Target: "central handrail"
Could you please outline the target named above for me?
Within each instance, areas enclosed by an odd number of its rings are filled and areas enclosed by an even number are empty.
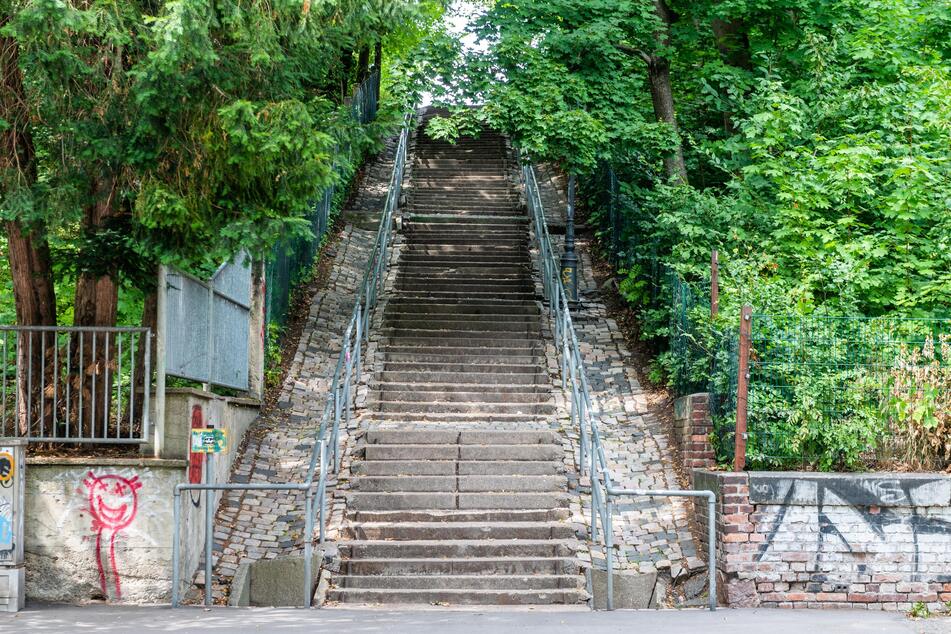
[[[578,427],[580,433],[579,468],[581,475],[589,475],[591,494],[591,526],[590,539],[592,543],[600,542],[603,547],[606,562],[607,610],[613,610],[613,511],[612,498],[623,496],[676,497],[703,498],[707,500],[708,522],[707,539],[708,543],[709,609],[716,610],[715,495],[712,491],[695,491],[620,489],[614,486],[599,430],[601,407],[591,396],[586,369],[572,321],[569,301],[559,270],[559,266],[551,240],[534,169],[530,162],[519,157],[527,201],[534,229],[534,239],[538,252],[538,266],[542,279],[543,293],[549,309],[555,343],[560,355],[560,371],[563,391],[570,389],[569,421],[572,428]]]
[[[312,570],[314,524],[316,519],[320,544],[324,543],[326,523],[326,485],[328,472],[337,475],[340,465],[339,431],[341,423],[346,426],[351,419],[354,391],[351,386],[360,384],[362,372],[361,346],[369,340],[370,319],[382,291],[389,258],[390,236],[393,224],[393,215],[399,203],[413,114],[408,112],[404,118],[386,198],[375,240],[342,342],[341,350],[332,374],[326,402],[317,428],[307,469],[301,482],[242,484],[229,483],[177,484],[173,496],[174,531],[173,542],[172,607],[178,607],[180,587],[180,507],[182,491],[204,491],[206,496],[206,514],[210,512],[213,493],[221,491],[301,491],[305,492],[304,605],[310,607],[312,600],[313,577]],[[212,558],[211,553],[213,518],[206,515],[205,538],[205,605],[212,605]],[[313,478],[320,471],[315,492]]]

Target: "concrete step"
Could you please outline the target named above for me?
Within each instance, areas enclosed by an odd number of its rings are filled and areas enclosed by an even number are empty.
[[[433,510],[446,509],[545,509],[567,507],[568,501],[567,494],[547,492],[490,493],[478,492],[389,492],[383,493],[354,491],[346,494],[348,506],[356,510],[396,510],[419,509]]]
[[[465,266],[469,267],[485,265],[494,266],[512,266],[527,267],[531,264],[525,259],[524,254],[490,253],[471,253],[438,252],[432,253],[407,251],[400,254],[399,263],[400,267],[407,265],[418,265],[447,268]]]
[[[379,422],[394,425],[424,427],[428,425],[440,425],[453,428],[462,428],[474,425],[494,425],[503,428],[519,429],[528,426],[537,427],[549,424],[553,415],[549,412],[543,412],[537,413],[527,412],[405,412],[377,411],[373,413],[373,418]]]
[[[489,300],[452,300],[448,299],[438,300],[416,300],[412,298],[396,296],[389,299],[385,310],[395,312],[432,313],[445,314],[443,313],[476,314],[521,315],[528,314],[541,317],[541,310],[537,301],[531,300],[515,303],[508,301],[504,302]]]
[[[524,590],[455,589],[435,590],[341,588],[328,591],[328,601],[337,601],[342,603],[411,604],[488,605],[528,605],[575,604],[584,602],[588,597],[583,591],[575,589]]]
[[[436,559],[426,558],[404,559],[372,559],[346,560],[341,562],[341,573],[345,575],[408,575],[522,575],[526,574],[575,575],[579,573],[579,564],[574,558],[552,557],[524,557],[498,558],[494,557],[478,558],[461,558]]]
[[[352,490],[370,492],[551,492],[564,491],[566,484],[565,476],[554,475],[539,476],[531,475],[479,475],[418,475],[410,479],[402,475],[392,476],[362,476],[352,480]]]
[[[351,467],[351,473],[355,476],[396,476],[457,475],[556,475],[564,473],[564,463],[557,461],[488,461],[424,460],[380,460],[355,462]]]
[[[462,386],[485,385],[505,386],[545,385],[545,390],[549,389],[549,376],[545,373],[501,373],[471,372],[397,371],[385,370],[374,374],[374,379],[377,384],[412,384],[455,383]]]
[[[420,205],[407,201],[407,205],[403,207],[405,215],[411,218],[422,216],[430,217],[443,216],[455,219],[466,218],[479,219],[490,218],[494,221],[500,218],[509,218],[521,220],[527,220],[526,209],[519,207],[496,211],[489,209],[468,209],[446,204],[440,205],[430,204]]]
[[[459,277],[447,279],[442,277],[398,276],[395,287],[397,291],[418,292],[445,292],[468,291],[490,293],[495,289],[500,292],[513,293],[529,293],[531,287],[525,280],[497,280],[475,277],[469,278]]]
[[[370,443],[365,445],[365,457],[366,461],[379,460],[421,460],[425,459],[467,461],[547,461],[563,459],[563,450],[561,444],[491,444],[487,443],[467,445],[463,444],[416,444],[406,443],[392,444]]]
[[[508,414],[518,416],[533,416],[552,415],[556,412],[554,404],[530,403],[516,403],[512,404],[476,401],[470,402],[445,402],[441,403],[427,402],[414,402],[387,400],[373,402],[373,411],[381,413],[411,414],[415,417],[422,414]]]
[[[396,329],[385,327],[380,329],[380,336],[386,338],[391,342],[403,345],[414,345],[419,344],[430,345],[436,342],[441,346],[463,349],[479,346],[518,349],[531,349],[526,347],[537,345],[534,341],[526,341],[525,333],[530,329],[523,329],[519,331],[466,329],[458,328],[440,330],[419,328],[402,328]]]
[[[499,348],[511,350],[515,354],[524,354],[532,352],[540,352],[541,343],[525,339],[516,335],[507,337],[504,332],[485,332],[481,334],[477,331],[448,331],[418,330],[408,331],[403,329],[397,330],[382,328],[379,336],[387,339],[390,344],[398,346],[421,346],[429,348],[456,349],[460,355],[469,353],[469,349]]]
[[[438,315],[429,314],[416,317],[392,316],[387,315],[384,319],[384,327],[398,329],[414,329],[456,331],[483,330],[492,332],[505,331],[517,332],[527,336],[540,336],[541,326],[532,315],[522,319],[512,318],[504,320],[492,315],[478,316],[456,316],[452,318],[440,319]]]
[[[537,363],[545,361],[539,354],[534,357],[523,355],[514,358],[504,353],[494,356],[483,354],[467,355],[462,360],[458,354],[400,353],[387,353],[384,372],[407,373],[455,374],[461,381],[467,378],[461,375],[473,374],[473,379],[484,373],[497,373],[502,376],[525,375],[518,381],[529,382],[538,382],[540,369]],[[523,365],[515,365],[516,361]],[[484,353],[485,349],[478,351]]]
[[[502,301],[512,301],[516,302],[525,301],[534,301],[536,297],[535,293],[510,291],[500,291],[495,293],[476,291],[433,291],[428,293],[419,291],[405,291],[400,295],[405,299],[411,299],[421,300],[430,299],[437,301],[453,300],[470,298],[471,299],[480,299]]]
[[[457,400],[466,395],[478,395],[480,399],[489,396],[498,396],[501,400],[508,397],[528,399],[529,396],[542,397],[546,400],[551,397],[551,388],[549,380],[542,383],[522,383],[518,384],[457,382],[450,380],[441,383],[424,381],[424,377],[417,376],[408,381],[395,381],[385,376],[374,386],[379,391],[383,391],[392,396],[401,392],[411,393],[415,392],[426,393],[432,392],[435,399]],[[536,402],[530,400],[518,401],[521,402]],[[517,402],[503,400],[500,402]],[[415,397],[407,400],[417,400]]]
[[[443,256],[447,254],[463,254],[488,256],[495,256],[499,255],[509,257],[520,255],[527,258],[529,254],[525,244],[504,244],[474,243],[470,244],[464,243],[456,244],[448,243],[444,245],[440,244],[432,244],[425,242],[409,242],[404,247],[404,253]]]
[[[487,313],[478,309],[471,313],[464,313],[448,310],[444,312],[432,310],[425,312],[416,312],[403,310],[398,306],[389,306],[384,315],[384,321],[395,323],[406,321],[414,323],[424,323],[430,321],[437,323],[455,322],[484,323],[540,324],[541,320],[539,315],[532,313],[525,314],[519,313]]]
[[[375,575],[345,576],[338,579],[339,588],[359,588],[429,589],[434,588],[447,589],[468,589],[473,590],[502,588],[524,590],[578,589],[579,577],[570,575],[483,575],[407,575],[393,576]]]
[[[364,438],[367,444],[380,445],[398,445],[402,444],[423,445],[539,445],[560,445],[562,441],[560,433],[547,430],[532,430],[508,431],[473,429],[469,430],[416,430],[412,429],[394,430],[375,429],[367,431]]]
[[[442,212],[427,214],[413,214],[408,216],[408,221],[410,225],[431,227],[435,228],[446,227],[454,229],[461,229],[475,225],[494,225],[520,228],[526,231],[529,222],[529,218],[506,215],[494,216],[489,215],[481,216],[475,216],[464,214],[454,214]]]
[[[550,387],[546,385],[544,390],[532,389],[532,386],[519,386],[514,390],[502,392],[497,385],[488,385],[480,389],[470,389],[474,386],[396,384],[384,383],[372,392],[372,397],[379,402],[424,403],[428,405],[459,406],[470,404],[503,405],[531,405],[548,403],[551,397]]]
[[[573,556],[577,546],[572,540],[542,539],[538,540],[520,539],[486,541],[481,539],[467,540],[434,540],[397,541],[377,540],[338,542],[338,549],[342,557],[353,559],[414,559],[421,558],[448,559],[469,557],[492,558],[519,557],[566,557]]]
[[[468,235],[464,234],[452,235],[444,233],[422,234],[416,234],[411,237],[412,242],[408,244],[414,247],[418,245],[428,249],[445,245],[468,245],[472,247],[487,246],[497,247],[510,250],[517,250],[525,247],[528,241],[527,237],[518,235],[504,236],[496,236],[473,232]]]
[[[410,522],[442,523],[448,526],[460,522],[492,523],[501,522],[562,522],[569,517],[570,510],[563,507],[548,509],[414,509],[392,510],[347,510],[347,518],[352,523],[387,523]]]

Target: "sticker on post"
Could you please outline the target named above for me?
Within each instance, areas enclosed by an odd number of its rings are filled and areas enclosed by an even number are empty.
[[[227,448],[227,434],[225,430],[212,428],[191,429],[191,453],[223,453]]]
[[[12,449],[4,447],[0,449],[0,487],[8,488],[12,485],[16,470],[16,467]]]

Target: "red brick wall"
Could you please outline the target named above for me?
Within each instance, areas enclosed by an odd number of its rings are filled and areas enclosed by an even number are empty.
[[[940,474],[858,474],[738,473],[699,470],[694,473],[695,488],[717,491],[717,561],[721,602],[732,607],[858,607],[906,611],[916,602],[926,602],[932,611],[945,611],[951,596],[951,479]]]
[[[708,403],[708,395],[704,393],[698,393],[678,398],[674,404],[675,436],[680,447],[684,466],[690,474],[695,469],[705,469],[715,466],[715,459],[710,437],[712,426],[709,416]]]

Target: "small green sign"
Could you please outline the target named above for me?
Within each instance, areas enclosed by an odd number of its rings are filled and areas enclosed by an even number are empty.
[[[191,429],[191,453],[223,453],[227,448],[227,435],[226,430],[210,428]]]

